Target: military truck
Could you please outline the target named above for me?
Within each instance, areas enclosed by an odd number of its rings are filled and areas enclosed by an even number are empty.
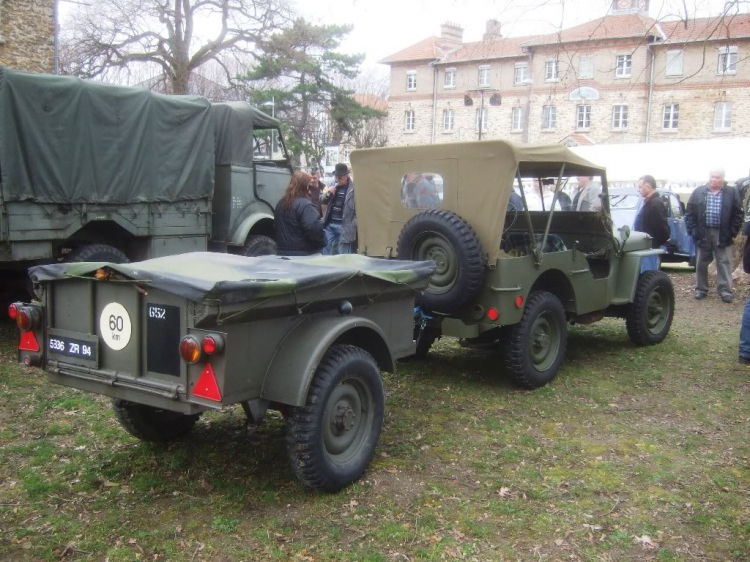
[[[172,441],[190,432],[203,412],[241,403],[250,422],[260,422],[269,408],[281,410],[288,423],[286,435],[287,451],[294,470],[303,482],[322,491],[334,492],[358,479],[372,459],[384,419],[384,394],[380,371],[395,371],[395,359],[414,353],[411,324],[415,293],[425,287],[434,266],[429,262],[402,262],[371,259],[361,256],[321,256],[308,258],[246,257],[214,253],[190,253],[129,264],[97,263],[67,263],[33,267],[30,272],[40,300],[31,304],[13,303],[8,311],[20,326],[19,360],[26,365],[43,366],[51,382],[111,397],[116,418],[129,433],[145,441]]]
[[[354,151],[350,157],[357,184],[356,201],[360,252],[370,256],[434,261],[437,268],[419,302],[414,336],[419,357],[425,355],[435,340],[444,335],[459,337],[467,345],[499,342],[503,349],[505,367],[519,385],[531,389],[547,384],[555,377],[564,358],[567,342],[567,323],[588,324],[610,316],[625,318],[629,338],[638,345],[658,344],[668,335],[674,312],[674,289],[668,276],[661,271],[640,271],[643,258],[664,252],[651,247],[651,238],[626,227],[616,232],[610,218],[605,169],[592,164],[561,145],[518,145],[503,141],[483,141]],[[560,203],[565,187],[579,176],[593,176],[601,185],[601,208],[598,212],[565,210]],[[541,210],[533,210],[528,199],[536,191]]]
[[[244,102],[213,103],[197,96],[166,96],[142,89],[84,81],[74,77],[27,73],[0,67],[0,269],[24,271],[34,263],[94,261],[126,262],[192,251],[210,250],[248,255],[274,254],[273,211],[289,181],[292,170],[278,122]]]

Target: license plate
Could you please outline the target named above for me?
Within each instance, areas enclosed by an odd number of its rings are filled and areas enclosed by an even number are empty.
[[[47,353],[50,358],[60,360],[65,362],[98,368],[98,338],[92,335],[86,334],[73,333],[61,330],[50,330],[47,337]]]

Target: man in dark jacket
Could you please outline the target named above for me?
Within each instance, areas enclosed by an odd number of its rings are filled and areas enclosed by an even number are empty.
[[[737,189],[728,185],[724,180],[724,169],[718,168],[711,171],[709,183],[695,189],[688,202],[685,217],[687,230],[694,240],[696,248],[696,280],[695,299],[704,299],[708,291],[708,266],[716,257],[718,277],[717,291],[725,303],[731,303],[733,298],[732,287],[732,256],[731,247],[735,236],[739,233],[743,220],[742,204]]]
[[[748,298],[744,307],[741,326],[739,342],[739,364],[750,364],[750,298]],[[750,242],[747,241],[750,240],[750,209],[745,216],[745,221],[742,230],[744,235],[749,237],[745,242],[743,254],[743,266],[744,272],[750,274]]]
[[[310,200],[317,209],[320,216],[322,216],[321,195],[324,191],[326,187],[324,183],[320,179],[320,174],[318,168],[314,168],[310,170],[311,178],[309,189]]]
[[[324,254],[337,254],[356,253],[357,225],[354,197],[354,183],[350,177],[347,165],[339,162],[335,168],[336,185],[332,188],[327,188],[321,197],[321,203],[327,204],[323,222],[325,226],[326,246],[323,251]]]
[[[632,230],[649,234],[652,238],[652,248],[658,248],[665,244],[670,236],[670,231],[666,207],[656,191],[656,182],[652,175],[644,175],[639,180],[638,190],[644,202],[635,219]],[[654,270],[659,268],[659,255],[644,257],[641,264],[641,271]]]

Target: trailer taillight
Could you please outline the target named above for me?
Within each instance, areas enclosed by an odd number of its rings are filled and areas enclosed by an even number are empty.
[[[17,318],[19,307],[21,306],[20,303],[14,303],[10,305],[9,304],[8,313],[9,317],[14,320]]]
[[[201,343],[202,350],[204,354],[211,355],[218,355],[223,351],[224,347],[224,342],[223,338],[219,335],[215,334],[204,336]]]
[[[189,364],[195,364],[201,359],[201,346],[198,340],[193,336],[188,335],[183,338],[180,343],[179,350],[181,356],[184,361]]]
[[[22,306],[17,309],[16,318],[17,325],[24,333],[35,329],[39,327],[41,318],[39,311],[36,308],[28,306]]]

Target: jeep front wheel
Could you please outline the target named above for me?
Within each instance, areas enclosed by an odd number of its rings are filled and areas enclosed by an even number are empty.
[[[564,309],[559,299],[553,294],[546,291],[535,291],[529,295],[520,322],[508,327],[504,340],[504,360],[506,368],[518,385],[528,389],[534,389],[545,385],[554,379],[563,361],[567,343],[567,327]]]
[[[372,459],[382,427],[385,401],[381,377],[377,364],[371,355],[362,349],[351,345],[334,345],[326,352],[313,377],[304,406],[291,408],[286,439],[288,455],[296,474],[305,484],[321,491],[336,492],[360,478]]]
[[[628,305],[626,315],[626,326],[629,337],[636,345],[652,345],[662,342],[666,337],[670,329],[674,313],[674,304],[675,300],[673,286],[668,276],[664,272],[652,270],[640,275],[636,289],[634,301]]]

